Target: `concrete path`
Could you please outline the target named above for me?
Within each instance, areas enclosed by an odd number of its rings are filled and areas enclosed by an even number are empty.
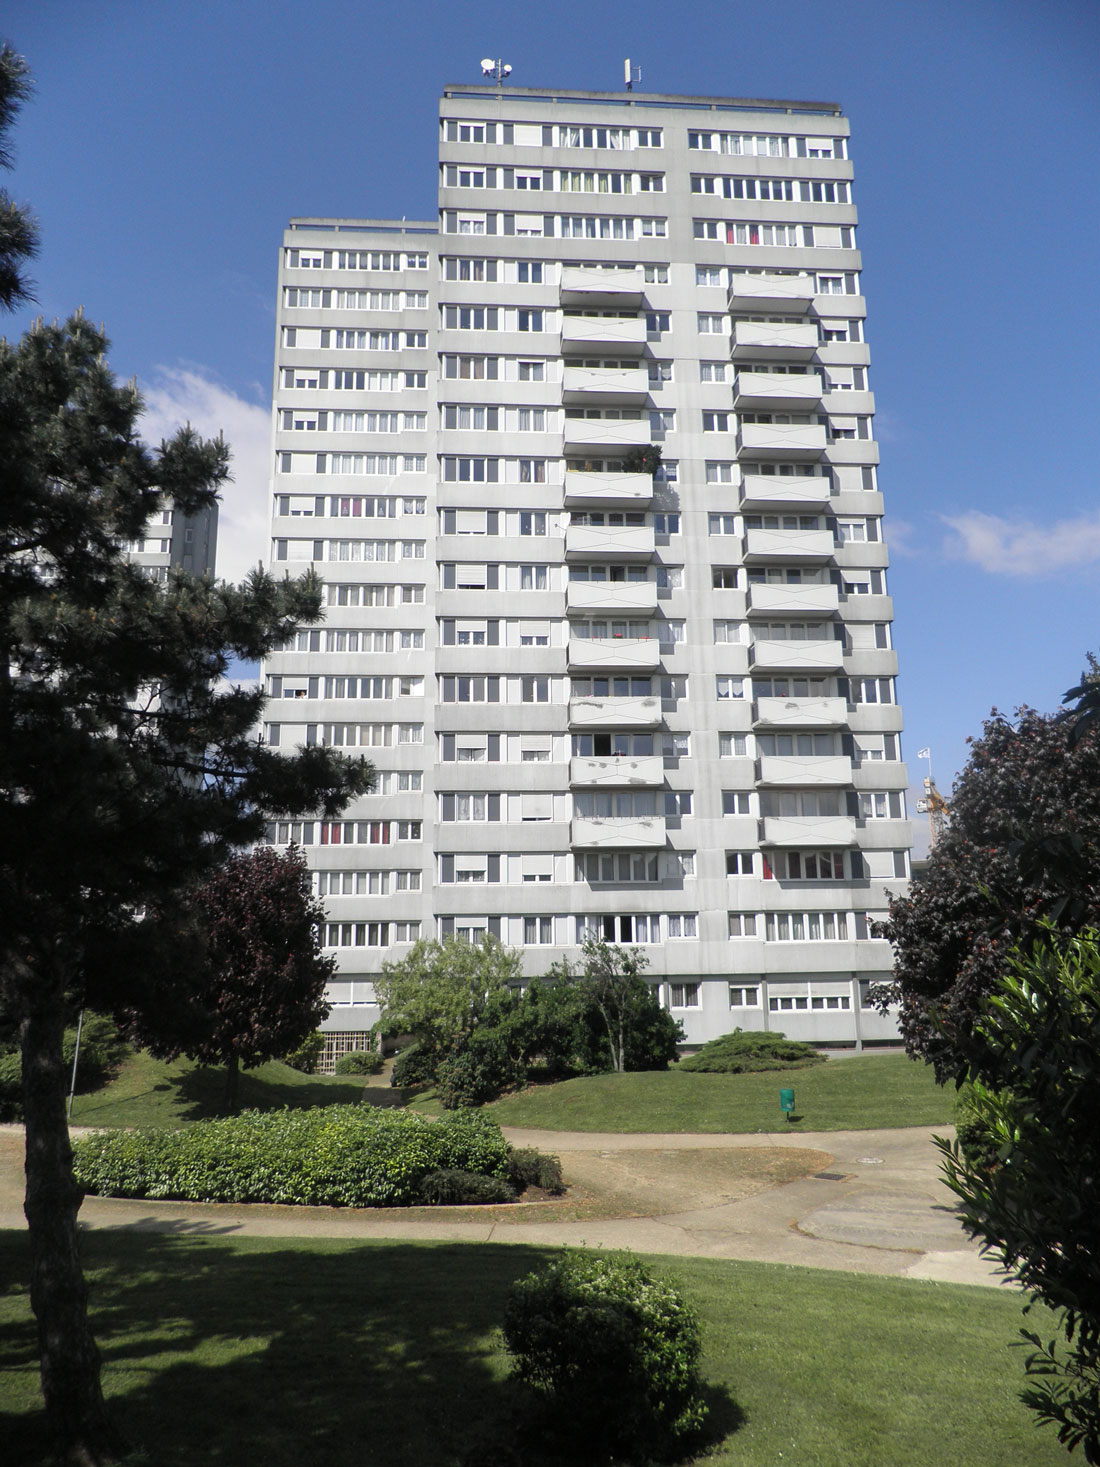
[[[939,1177],[938,1155],[930,1141],[938,1127],[872,1131],[741,1135],[647,1135],[505,1130],[510,1142],[558,1154],[568,1181],[571,1165],[591,1167],[593,1155],[651,1151],[696,1153],[744,1148],[790,1148],[821,1153],[813,1175],[728,1202],[639,1217],[576,1221],[537,1217],[544,1208],[517,1206],[476,1221],[443,1209],[431,1217],[402,1215],[401,1210],[338,1209],[159,1202],[87,1198],[79,1214],[82,1227],[177,1233],[567,1244],[629,1248],[641,1252],[764,1261],[940,1281],[997,1286],[1001,1281],[962,1232],[951,1211],[951,1195]],[[22,1228],[22,1128],[0,1126],[0,1228]]]

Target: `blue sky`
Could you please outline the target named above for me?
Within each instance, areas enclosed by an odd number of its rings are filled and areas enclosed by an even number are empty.
[[[207,432],[223,427],[236,452],[238,477],[222,511],[228,574],[239,574],[263,554],[276,254],[289,216],[435,217],[435,98],[445,82],[478,82],[480,56],[509,60],[516,85],[617,89],[627,54],[644,70],[640,90],[839,101],[850,115],[875,389],[910,771],[919,780],[918,748],[930,744],[938,783],[946,791],[990,708],[1054,707],[1100,641],[1100,432],[1096,281],[1100,219],[1096,156],[1100,133],[1100,5],[1090,0],[795,0],[767,3],[558,0],[546,9],[509,3],[368,5],[319,0],[306,7],[273,0],[8,0],[1,26],[32,67],[38,88],[17,129],[11,191],[36,209],[43,232],[36,309],[52,319],[80,305],[111,334],[116,372],[137,378],[149,402],[148,432],[155,437],[186,416]]]

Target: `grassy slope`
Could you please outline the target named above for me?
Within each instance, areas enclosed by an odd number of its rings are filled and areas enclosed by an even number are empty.
[[[501,1125],[562,1130],[628,1132],[752,1132],[782,1129],[814,1131],[951,1124],[955,1091],[935,1086],[930,1069],[895,1053],[830,1059],[823,1065],[787,1073],[770,1072],[726,1076],[679,1071],[597,1076],[533,1088],[495,1103],[486,1109]],[[778,1102],[781,1086],[795,1089],[796,1110],[790,1122],[785,1121]]]
[[[529,1441],[510,1457],[516,1395],[506,1376],[498,1329],[509,1281],[539,1265],[549,1252],[524,1246],[383,1243],[91,1233],[83,1239],[108,1395],[126,1431],[148,1451],[134,1460],[163,1467],[299,1467],[306,1462],[339,1467],[437,1467],[518,1460],[535,1467],[561,1462]],[[700,1310],[705,1330],[704,1373],[712,1388],[713,1441],[706,1462],[731,1467],[883,1467],[1053,1467],[1066,1459],[1050,1432],[1039,1432],[1015,1396],[1020,1384],[1021,1354],[1006,1348],[1020,1322],[1019,1300],[996,1291],[727,1261],[655,1260],[679,1281]],[[0,1278],[10,1281],[0,1298],[0,1431],[7,1460],[35,1467],[46,1462],[29,1312],[25,1234],[1,1233]]]
[[[163,1126],[174,1127],[219,1114],[224,1087],[224,1072],[218,1068],[199,1066],[185,1059],[169,1062],[159,1061],[143,1051],[130,1055],[116,1078],[102,1090],[75,1097],[72,1115],[73,1125],[111,1127]],[[270,1062],[240,1075],[240,1107],[261,1109],[359,1102],[365,1093],[363,1077],[306,1076],[279,1062]],[[390,1099],[388,1091],[378,1091],[383,1101]]]

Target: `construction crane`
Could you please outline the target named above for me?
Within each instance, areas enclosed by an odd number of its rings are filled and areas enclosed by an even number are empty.
[[[942,837],[950,811],[948,803],[940,794],[935,784],[931,769],[930,749],[926,748],[918,751],[917,757],[927,759],[930,773],[923,779],[924,798],[917,801],[916,808],[918,813],[927,814],[929,822],[930,842],[933,849]]]

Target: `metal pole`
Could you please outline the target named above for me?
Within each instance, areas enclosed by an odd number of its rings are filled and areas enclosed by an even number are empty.
[[[79,1016],[74,1050],[74,1054],[67,1108],[67,1120],[71,1120],[71,1114],[74,1096],[83,1019],[85,1010],[82,1008]]]

